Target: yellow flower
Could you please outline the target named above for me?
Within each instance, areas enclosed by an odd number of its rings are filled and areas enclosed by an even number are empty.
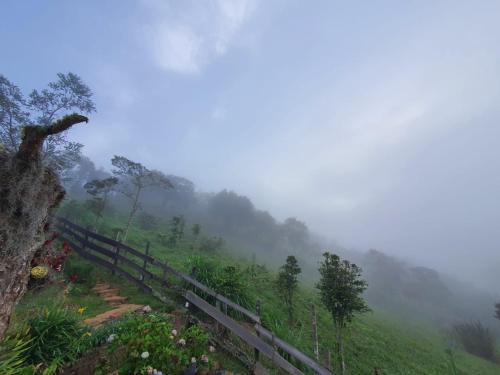
[[[78,313],[80,314],[82,314],[86,311],[86,307],[81,307],[78,309]]]
[[[90,332],[85,332],[83,336],[88,336],[88,337],[92,336],[92,333]]]
[[[31,276],[36,279],[41,279],[47,276],[48,272],[48,268],[43,266],[36,266],[31,269]]]

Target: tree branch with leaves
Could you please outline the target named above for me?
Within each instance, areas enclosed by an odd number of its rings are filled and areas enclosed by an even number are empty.
[[[114,168],[113,172],[117,177],[121,177],[123,182],[123,188],[118,191],[131,200],[132,203],[130,211],[122,240],[125,241],[127,237],[133,219],[140,206],[140,196],[142,191],[146,188],[155,186],[167,189],[175,188],[174,187],[168,178],[159,171],[150,170],[141,164],[130,160],[125,157],[115,155],[111,161]]]

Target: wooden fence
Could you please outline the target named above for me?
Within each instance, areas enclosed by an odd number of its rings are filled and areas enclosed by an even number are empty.
[[[254,313],[210,289],[190,276],[178,271],[149,255],[149,243],[144,253],[122,243],[90,231],[61,217],[53,217],[52,220],[63,241],[67,241],[73,250],[87,260],[102,266],[134,283],[145,292],[151,293],[161,298],[161,293],[157,292],[170,286],[169,275],[174,277],[193,289],[183,288],[182,293],[185,299],[242,340],[255,351],[256,361],[261,354],[268,358],[275,365],[291,374],[297,375],[304,374],[281,355],[279,350],[286,353],[316,373],[322,375],[332,375],[330,371],[293,346],[278,338],[274,334],[263,327],[259,314]],[[236,320],[227,315],[228,307],[237,312],[254,324],[255,334]],[[205,299],[193,291],[202,291],[203,295],[211,297]],[[216,307],[206,300],[215,302]]]

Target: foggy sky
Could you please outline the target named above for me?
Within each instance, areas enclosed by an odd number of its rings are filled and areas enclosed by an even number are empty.
[[[259,0],[179,1],[5,1],[0,4],[2,53],[0,71],[26,91],[41,87],[55,78],[57,72],[77,72],[94,91],[97,110],[89,124],[71,130],[70,138],[85,144],[84,153],[106,169],[113,154],[123,155],[169,174],[185,176],[206,192],[227,188],[250,197],[258,208],[268,210],[280,220],[293,215],[307,222],[312,230],[335,239],[340,243],[360,249],[376,248],[424,265],[433,266],[484,285],[500,278],[500,200],[500,29],[498,1],[367,1],[363,2]]]

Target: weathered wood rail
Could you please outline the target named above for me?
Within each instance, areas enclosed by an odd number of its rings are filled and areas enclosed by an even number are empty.
[[[186,300],[209,316],[255,350],[257,359],[261,354],[266,357],[276,366],[291,374],[300,375],[304,373],[282,356],[278,350],[287,353],[296,360],[320,375],[333,375],[330,371],[296,348],[277,337],[271,332],[264,328],[259,315],[237,304],[209,288],[192,277],[176,270],[167,264],[156,259],[149,254],[149,243],[145,253],[117,241],[93,232],[78,225],[62,217],[52,217],[52,221],[60,235],[61,239],[68,242],[72,249],[82,257],[107,269],[113,273],[122,276],[133,283],[146,292],[161,296],[157,289],[152,284],[157,285],[159,289],[166,288],[170,284],[168,276],[170,275],[190,286],[196,291],[201,291],[215,302],[216,307],[191,290],[184,290],[183,295]],[[254,324],[255,334],[227,314],[228,307],[239,313]]]

